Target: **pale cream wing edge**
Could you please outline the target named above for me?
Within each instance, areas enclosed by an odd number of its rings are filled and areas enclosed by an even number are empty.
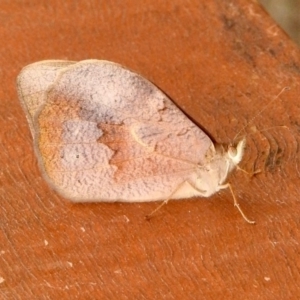
[[[76,63],[75,61],[57,60],[43,60],[45,61],[36,62],[26,66],[22,69],[17,78],[17,91],[20,102],[23,109],[25,113],[33,138],[35,137],[35,133],[34,120],[37,113],[45,103],[46,99],[45,94],[54,83],[59,73],[63,69],[71,65]]]

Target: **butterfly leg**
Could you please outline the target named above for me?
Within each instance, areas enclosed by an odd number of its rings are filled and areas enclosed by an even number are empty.
[[[237,169],[238,170],[243,172],[251,177],[255,176],[255,175],[260,173],[262,172],[261,169],[254,170],[253,172],[249,172],[241,168],[237,165],[236,167]]]
[[[234,194],[231,184],[227,183],[228,184],[220,185],[219,187],[220,189],[224,189],[229,188],[233,197],[234,202],[234,206],[237,208],[244,219],[245,221],[251,224],[255,224],[255,221],[249,220],[244,213],[240,207],[240,206]]]
[[[186,180],[179,184],[178,186],[170,195],[167,199],[163,201],[160,205],[149,214],[146,217],[147,220],[149,220],[153,215],[155,213],[163,206],[168,203],[168,202],[176,193],[177,192],[186,184],[188,184],[194,189],[202,195],[205,195],[205,191],[200,190],[198,189],[192,184],[187,180]]]

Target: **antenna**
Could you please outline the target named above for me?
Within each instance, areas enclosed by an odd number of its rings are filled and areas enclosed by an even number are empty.
[[[264,112],[268,106],[280,97],[281,94],[287,90],[291,90],[290,89],[289,87],[285,87],[278,93],[279,94],[275,96],[273,100],[272,100],[263,108],[253,117],[250,120],[242,129],[238,131],[238,132],[234,138],[232,144],[234,144],[236,140],[243,130],[244,131],[248,126],[248,125],[252,123],[258,116],[262,114],[263,110]]]

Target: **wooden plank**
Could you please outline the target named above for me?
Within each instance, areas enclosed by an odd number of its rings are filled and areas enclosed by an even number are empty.
[[[34,0],[29,2],[0,2],[2,22],[0,33],[2,44],[0,49],[1,75],[0,104],[0,201],[0,299],[292,299],[300,296],[299,220],[299,144],[300,108],[299,104],[300,62],[300,50],[270,18],[256,1],[198,1],[194,0],[140,1],[133,0],[117,1],[41,1]],[[192,119],[203,127],[216,142],[229,144],[238,132],[286,86],[291,87],[249,125],[246,152],[241,165],[245,170],[262,169],[262,173],[252,178],[241,172],[235,172],[229,180],[246,215],[258,223],[254,226],[246,223],[235,208],[229,191],[224,191],[210,198],[168,202],[149,222],[143,218],[156,207],[158,203],[126,204],[73,204],[55,194],[41,177],[34,154],[29,127],[16,95],[15,80],[21,68],[30,63],[45,59],[58,59],[81,60],[88,58],[106,59],[121,63],[152,81],[173,99]],[[265,131],[261,130],[284,124],[288,129],[278,127]]]

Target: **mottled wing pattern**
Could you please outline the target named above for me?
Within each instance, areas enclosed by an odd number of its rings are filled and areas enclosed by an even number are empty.
[[[74,201],[154,201],[168,198],[182,182],[195,175],[196,165],[204,162],[207,152],[214,149],[211,140],[172,103],[160,90],[147,80],[117,64],[105,61],[87,60],[62,68],[52,84],[43,94],[43,104],[34,121],[37,150],[40,154],[39,159],[46,178],[58,192]],[[26,95],[30,94],[25,87]]]

